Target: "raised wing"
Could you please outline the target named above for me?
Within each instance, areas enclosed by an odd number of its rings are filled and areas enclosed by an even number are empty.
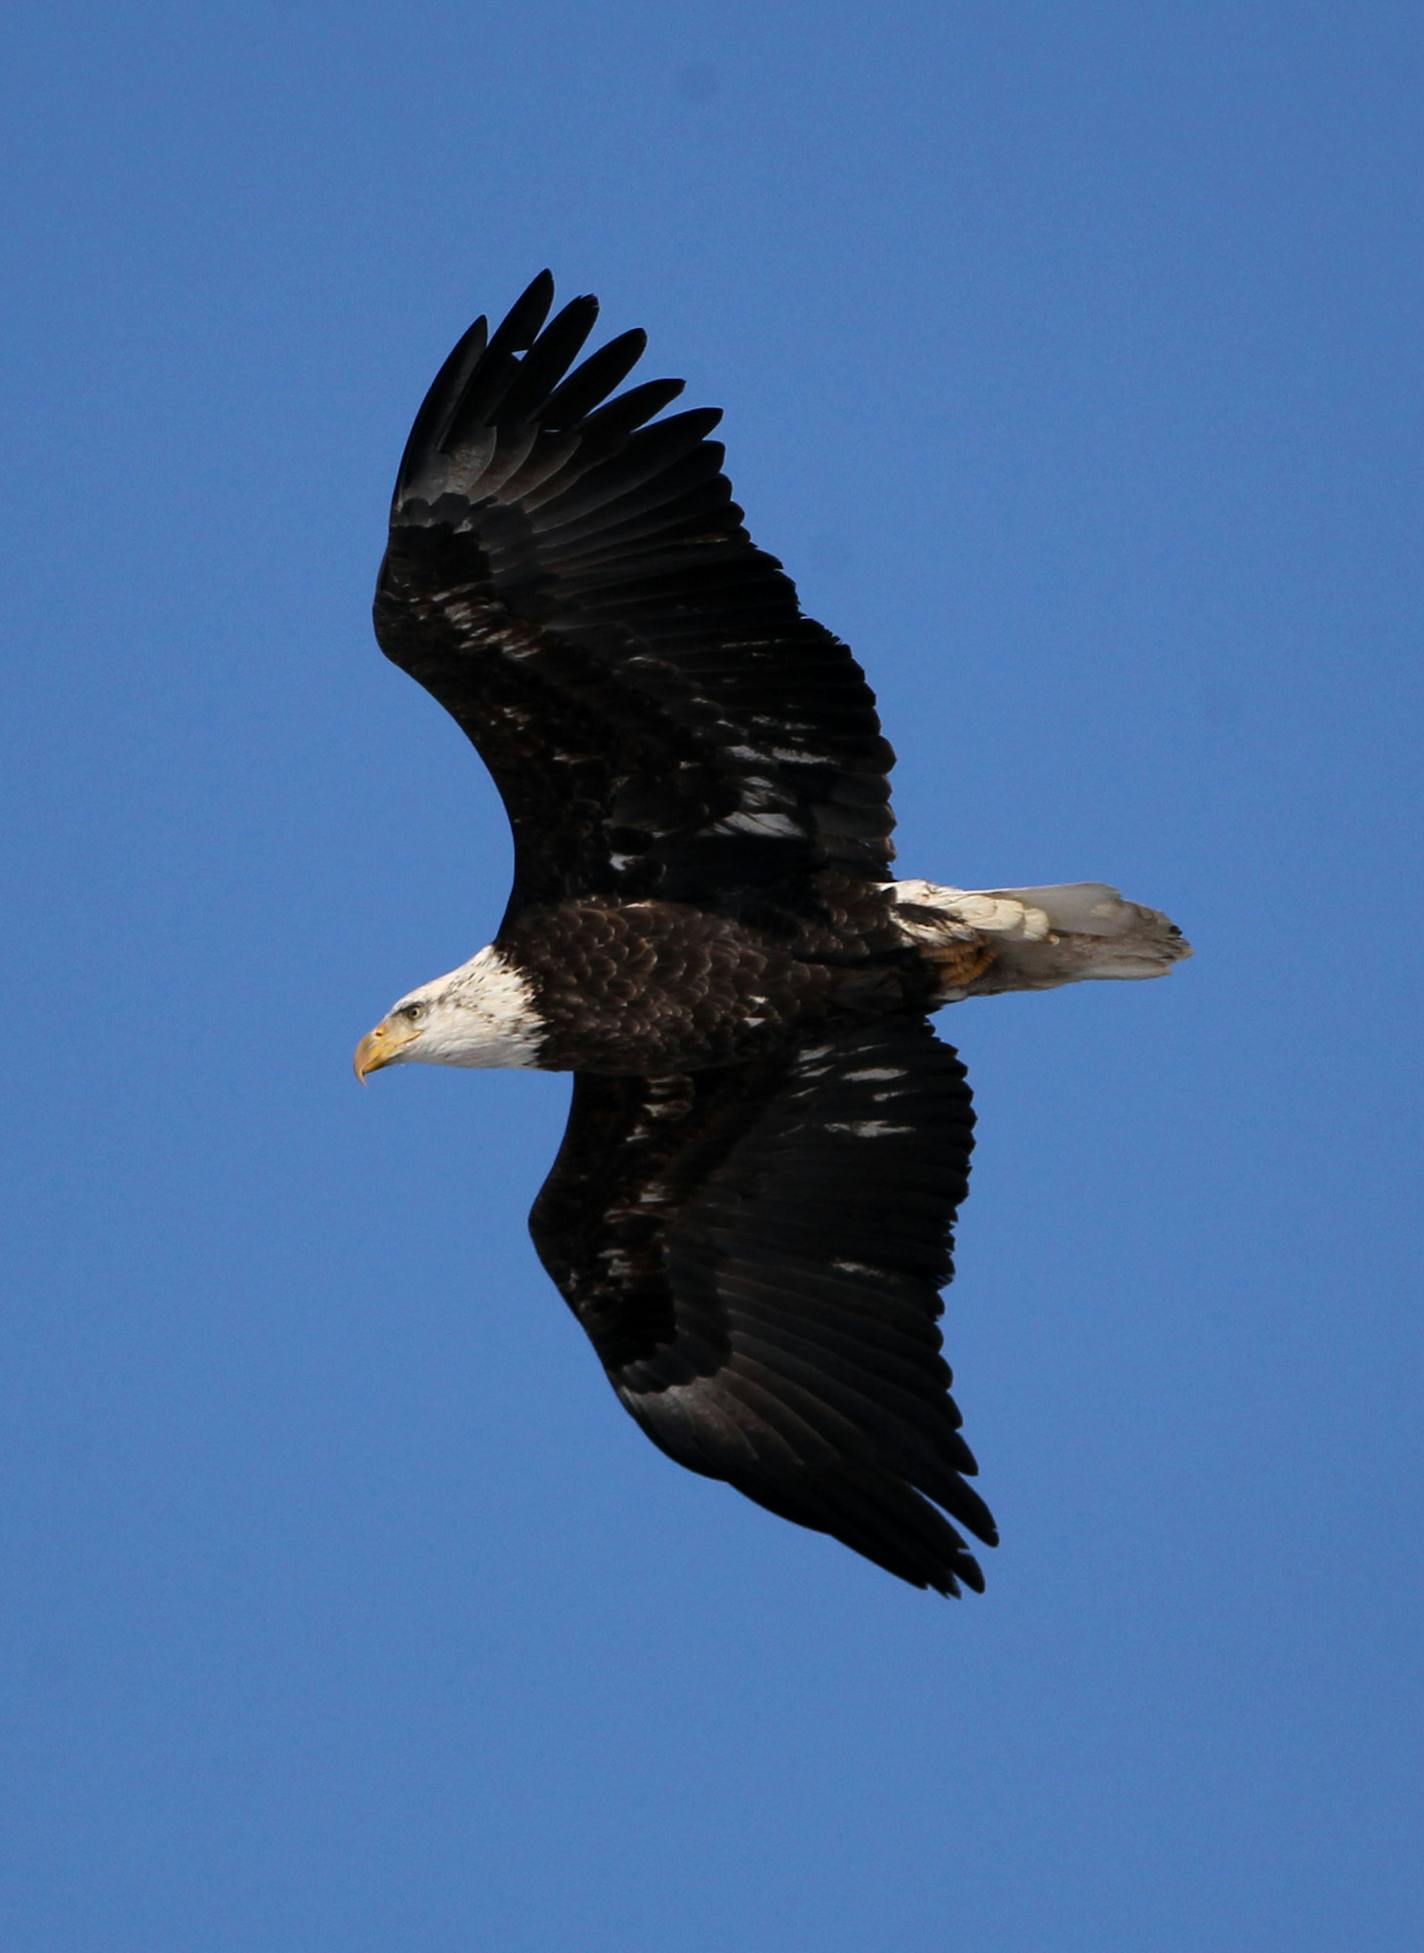
[[[455,347],[416,417],[398,477],[374,613],[381,648],[449,710],[482,754],[503,796],[516,837],[516,876],[510,910],[578,893],[695,900],[712,907],[732,889],[764,886],[825,867],[883,880],[888,878],[890,749],[880,734],[872,695],[847,646],[800,613],[794,586],[775,560],[752,546],[709,434],[721,414],[694,410],[648,424],[681,390],[681,381],[651,380],[610,399],[644,350],[645,334],[628,331],[574,367],[599,310],[593,297],[575,298],[546,325],[554,281],[541,273],[491,338],[481,318]]]
[[[654,1442],[683,1466],[722,1480],[786,1519],[829,1534],[912,1584],[946,1593],[984,1586],[978,1565],[944,1512],[989,1545],[997,1540],[991,1514],[963,1477],[974,1472],[940,1350],[938,1289],[951,1277],[952,1221],[966,1188],[973,1116],[963,1067],[922,1018],[891,1017],[756,1066],[653,1079],[578,1075],[564,1146],[530,1216],[538,1254],[592,1340],[619,1397]]]

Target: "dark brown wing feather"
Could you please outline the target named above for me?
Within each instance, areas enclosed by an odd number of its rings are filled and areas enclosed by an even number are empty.
[[[381,647],[451,712],[484,757],[506,803],[516,839],[516,878],[510,909],[575,894],[654,895],[715,905],[736,888],[761,887],[825,867],[885,880],[891,854],[887,775],[892,762],[863,674],[845,645],[800,612],[793,583],[748,537],[710,434],[720,415],[709,409],[650,422],[682,389],[679,381],[651,381],[610,399],[644,349],[642,332],[625,333],[574,367],[598,313],[593,297],[575,298],[547,325],[554,283],[542,273],[491,338],[480,319],[453,350],[418,413],[400,469],[374,612]]]
[[[922,1018],[895,1016],[750,1067],[655,1079],[578,1077],[563,1148],[530,1218],[539,1255],[593,1342],[618,1395],[649,1436],[678,1462],[731,1485],[781,1516],[829,1534],[913,1584],[947,1593],[983,1585],[979,1567],[943,1511],[988,1544],[996,1540],[992,1517],[963,1476],[974,1472],[940,1350],[938,1289],[950,1278],[953,1216],[966,1190],[973,1118],[963,1067]]]

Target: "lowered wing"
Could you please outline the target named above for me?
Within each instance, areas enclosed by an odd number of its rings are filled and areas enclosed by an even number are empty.
[[[779,1515],[830,1535],[913,1584],[947,1593],[983,1586],[980,1570],[951,1519],[990,1545],[997,1539],[991,1514],[964,1478],[977,1468],[961,1436],[938,1328],[940,1287],[951,1277],[952,1219],[966,1190],[973,1115],[963,1067],[921,1017],[888,1018],[753,1066],[662,1078],[578,1076],[563,1148],[530,1216],[539,1256],[590,1337],[622,1402],[656,1444],[685,1467],[724,1481]]]
[[[516,840],[516,872],[510,910],[571,895],[656,896],[715,905],[733,888],[756,888],[823,869],[888,879],[890,749],[880,734],[872,695],[848,647],[800,612],[792,580],[750,541],[724,475],[714,409],[653,419],[681,390],[681,381],[651,380],[610,398],[642,354],[646,335],[629,331],[575,365],[598,314],[595,298],[575,298],[549,321],[554,281],[541,273],[491,337],[481,318],[452,351],[417,415],[399,472],[374,609],[381,648],[449,710],[483,756],[505,801]]]

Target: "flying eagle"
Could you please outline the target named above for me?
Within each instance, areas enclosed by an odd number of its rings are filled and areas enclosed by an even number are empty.
[[[793,581],[751,541],[725,475],[715,409],[664,414],[683,382],[651,378],[618,393],[645,348],[646,334],[628,330],[577,364],[599,308],[578,296],[551,318],[553,278],[537,276],[493,335],[479,318],[450,353],[418,413],[398,472],[374,612],[380,647],[449,711],[480,753],[505,801],[515,840],[514,888],[494,942],[462,966],[404,995],[356,1049],[357,1076],[400,1062],[532,1067],[575,1074],[568,1131],[529,1220],[537,1254],[589,1337],[622,1404],[668,1455],[800,1525],[824,1532],[913,1585],[951,1595],[984,1582],[960,1529],[991,1546],[996,1526],[977,1491],[937,1327],[972,1144],[971,1096],[957,1053],[933,1034],[929,1013],[970,996],[1163,973],[1189,949],[1169,920],[1098,883],[974,892],[892,877],[887,745],[863,673],[846,645],[800,610]]]

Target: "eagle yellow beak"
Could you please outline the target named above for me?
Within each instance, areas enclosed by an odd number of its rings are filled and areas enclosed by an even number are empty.
[[[356,1048],[353,1062],[356,1079],[363,1083],[368,1074],[391,1063],[405,1046],[413,1042],[419,1034],[415,1027],[405,1024],[392,1024],[391,1019],[384,1019],[363,1037]]]

